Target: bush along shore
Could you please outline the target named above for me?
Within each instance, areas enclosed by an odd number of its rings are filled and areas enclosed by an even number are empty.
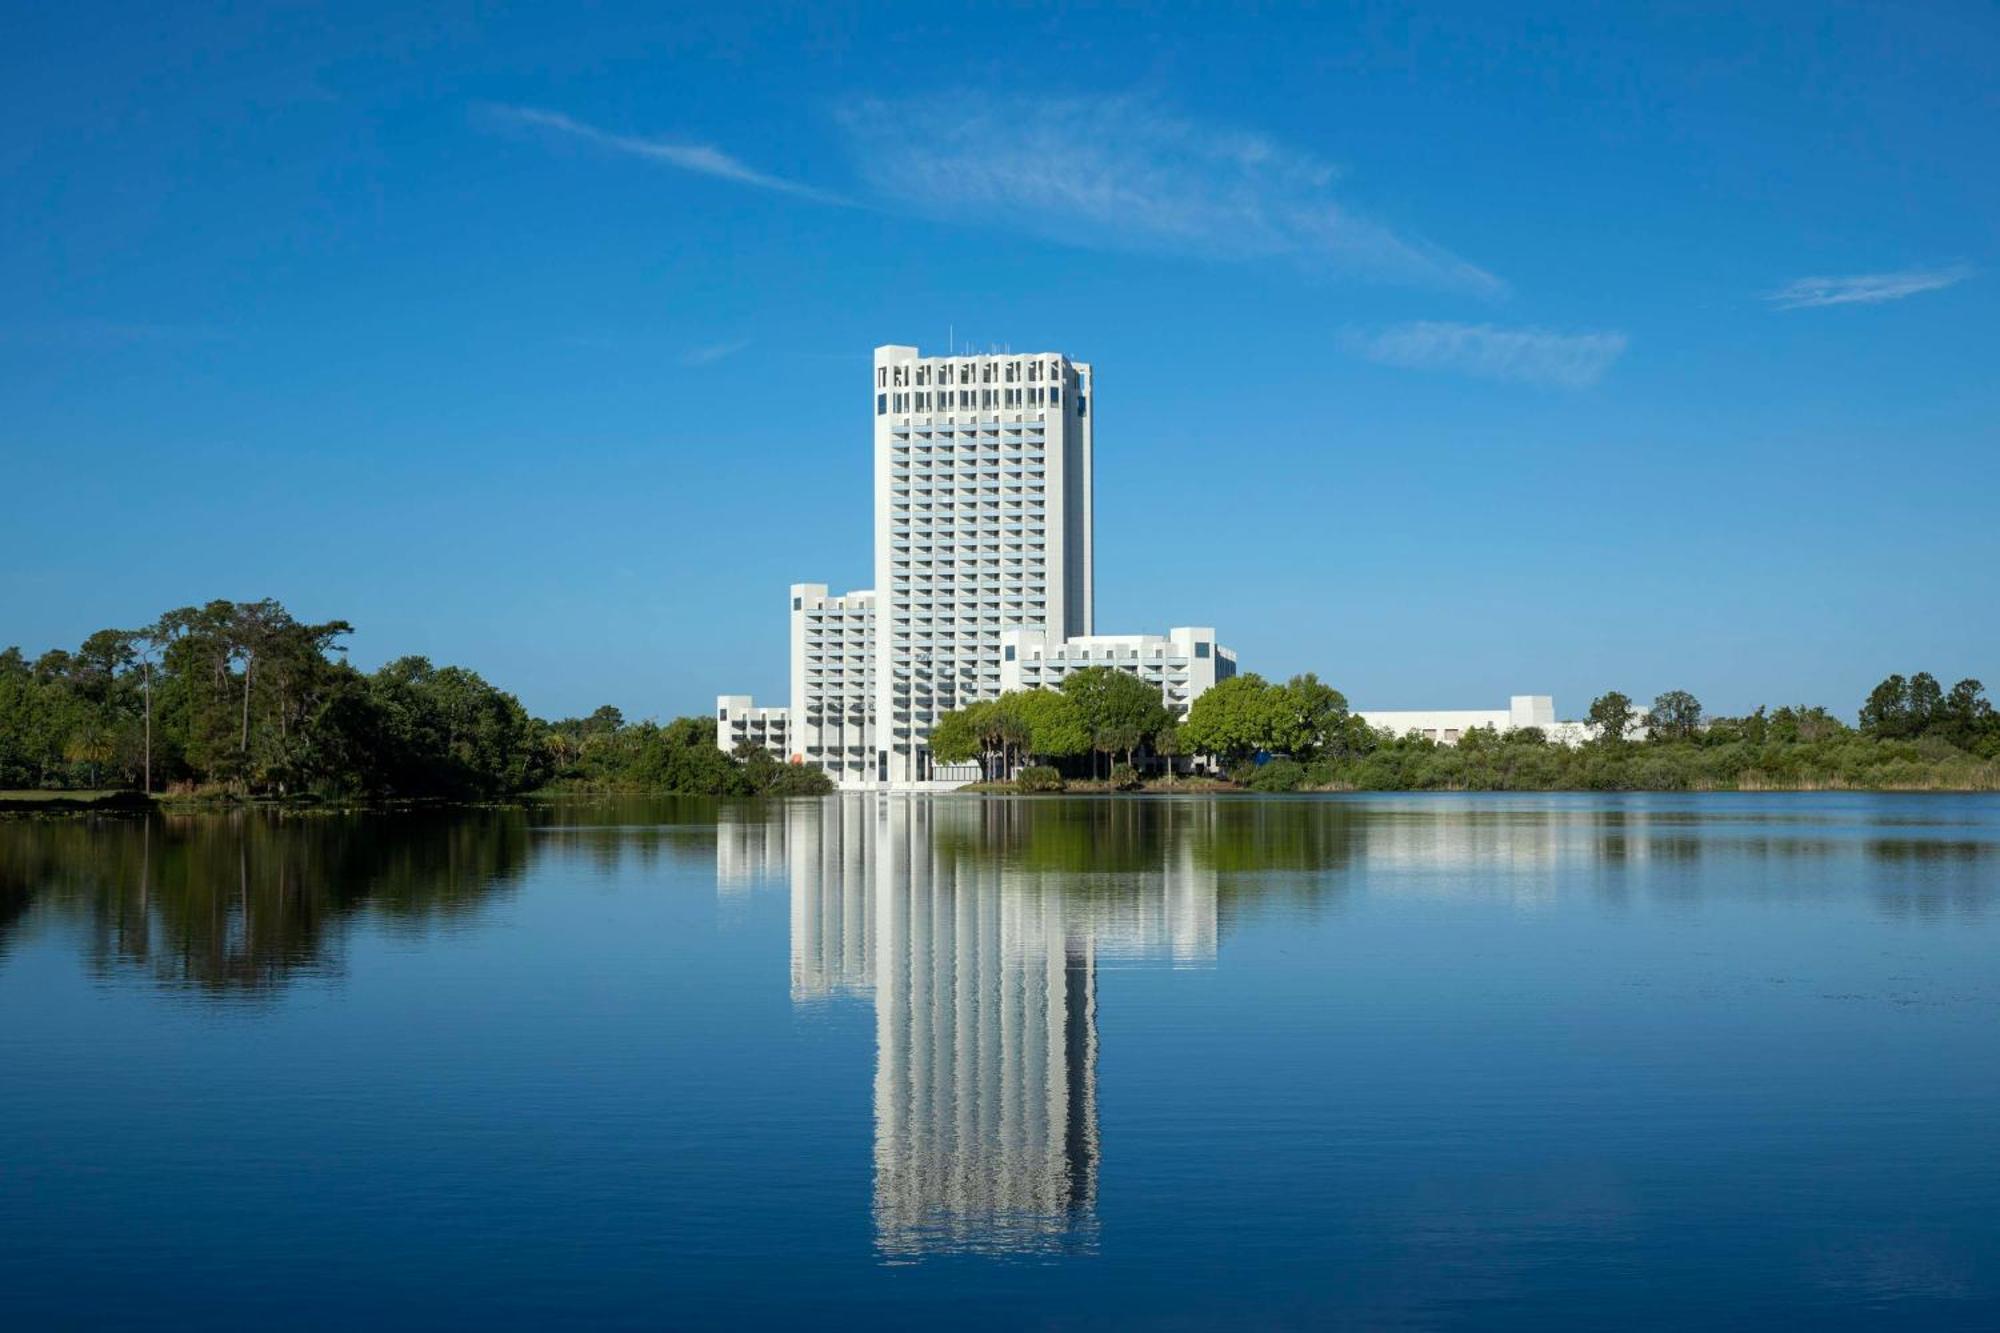
[[[1184,720],[1174,718],[1137,680],[1107,667],[1073,672],[1060,690],[1023,691],[945,714],[932,730],[933,753],[946,762],[980,761],[989,777],[971,790],[1021,792],[1121,790],[1355,791],[1758,790],[2000,790],[2000,721],[1977,679],[1944,688],[1928,673],[1889,677],[1872,691],[1852,726],[1819,706],[1764,707],[1741,717],[1710,717],[1691,693],[1673,690],[1642,711],[1620,692],[1599,696],[1586,717],[1594,739],[1567,745],[1536,729],[1468,731],[1454,744],[1371,729],[1348,709],[1344,696],[1309,673],[1278,685],[1250,673],[1222,682],[1198,698]]]
[[[516,698],[471,670],[406,656],[366,674],[344,660],[348,622],[303,623],[272,601],[179,607],[140,629],[98,631],[73,650],[0,651],[0,809],[109,809],[154,795],[175,801],[485,801],[543,792],[816,795],[833,790],[823,772],[746,747],[721,753],[712,718],[628,722],[614,706],[555,722],[531,717]],[[1278,685],[1250,673],[1218,683],[1179,719],[1136,677],[1103,666],[1071,673],[1060,690],[1020,691],[941,715],[929,740],[941,763],[979,761],[989,778],[975,790],[1708,790],[1837,789],[2000,790],[2000,721],[1976,679],[1945,687],[1927,673],[1883,680],[1849,724],[1821,707],[1761,708],[1743,717],[1709,717],[1691,694],[1669,691],[1643,711],[1617,691],[1598,697],[1587,716],[1596,739],[1570,747],[1533,730],[1468,732],[1454,745],[1370,730],[1335,689],[1307,673]]]

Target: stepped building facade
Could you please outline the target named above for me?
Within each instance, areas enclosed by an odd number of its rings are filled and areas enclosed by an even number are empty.
[[[823,583],[792,586],[790,696],[785,707],[758,707],[749,695],[717,698],[718,744],[726,749],[752,741],[782,760],[819,766],[844,788],[917,787],[973,780],[977,768],[937,764],[927,746],[939,714],[1017,688],[1058,685],[1069,669],[1113,665],[1160,686],[1164,702],[1182,714],[1204,688],[1235,673],[1235,659],[1208,628],[1176,628],[1161,636],[1095,634],[1093,520],[1095,385],[1092,367],[1060,353],[924,356],[911,345],[877,347],[872,364],[874,588],[831,597]]]

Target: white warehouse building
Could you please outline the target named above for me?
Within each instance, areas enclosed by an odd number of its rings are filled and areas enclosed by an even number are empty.
[[[1370,727],[1388,732],[1399,738],[1414,735],[1443,744],[1457,744],[1468,731],[1489,727],[1502,734],[1524,728],[1539,728],[1548,739],[1573,747],[1594,738],[1599,730],[1590,723],[1557,720],[1552,695],[1513,695],[1506,709],[1482,710],[1354,710]],[[1640,710],[1639,724],[1633,735],[1644,736],[1644,710]]]
[[[1094,634],[1093,460],[1096,407],[1092,368],[1058,353],[923,356],[915,346],[877,347],[872,370],[875,587],[832,598],[823,583],[792,586],[790,699],[786,708],[756,708],[748,696],[717,697],[718,744],[728,750],[743,739],[759,739],[777,758],[819,766],[844,787],[951,785],[977,777],[976,768],[935,765],[926,742],[939,714],[1015,689],[1057,684],[1069,670],[1082,665],[1116,665],[1160,686],[1163,700],[1181,714],[1203,690],[1235,673],[1235,655],[1215,642],[1213,629],[1174,629],[1167,636]]]

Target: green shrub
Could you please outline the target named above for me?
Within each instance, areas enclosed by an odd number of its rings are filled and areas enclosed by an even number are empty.
[[[816,796],[830,794],[836,789],[833,780],[819,767],[802,764],[781,765],[771,774],[763,792],[775,796]]]
[[[1020,770],[1015,780],[1017,790],[1024,793],[1061,792],[1065,790],[1065,782],[1060,772],[1055,768],[1044,765],[1033,765]]]
[[[1298,790],[1305,782],[1305,769],[1293,760],[1286,758],[1273,759],[1256,769],[1246,785],[1253,791],[1272,793],[1292,792]]]
[[[1118,763],[1112,767],[1109,776],[1109,785],[1116,790],[1133,790],[1141,786],[1141,779],[1135,767],[1127,763]]]

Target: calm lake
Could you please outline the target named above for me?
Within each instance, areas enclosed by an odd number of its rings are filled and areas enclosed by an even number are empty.
[[[606,801],[445,812],[0,820],[0,1319],[7,1327],[468,1325],[1169,1326],[2000,1326],[2000,800],[1984,796],[1812,795],[1000,799],[847,797],[777,803]]]

